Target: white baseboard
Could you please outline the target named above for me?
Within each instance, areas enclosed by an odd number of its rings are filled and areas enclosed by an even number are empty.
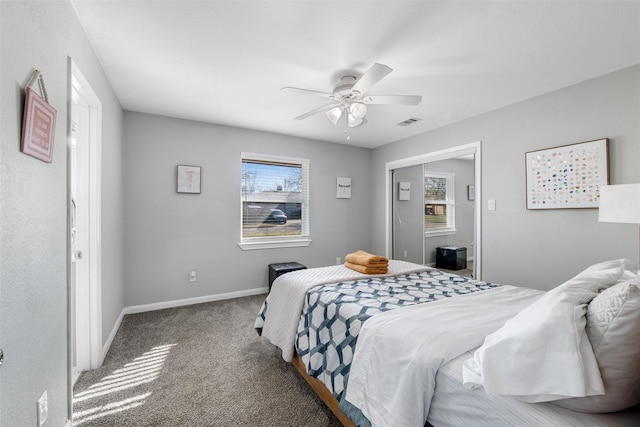
[[[149,304],[125,307],[123,311],[124,314],[131,314],[157,310],[210,302],[214,301],[230,299],[255,295],[264,294],[268,292],[268,287],[264,287],[249,290],[210,295],[206,296],[183,299]]]
[[[125,315],[183,306],[242,297],[264,294],[269,291],[269,287],[263,287],[242,291],[232,292],[178,300],[169,301],[140,305],[131,306],[123,308],[114,325],[109,336],[103,346],[102,351],[102,356],[99,365],[101,366],[121,324]]]
[[[126,306],[121,312],[116,321],[106,341],[103,346],[101,358],[99,362],[99,366],[101,366],[112,343],[126,313],[125,314]]]

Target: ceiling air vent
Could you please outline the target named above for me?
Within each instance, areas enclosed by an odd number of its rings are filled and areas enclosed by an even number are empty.
[[[399,123],[397,123],[397,126],[400,126],[405,127],[411,125],[412,125],[417,122],[423,120],[421,119],[413,117]]]

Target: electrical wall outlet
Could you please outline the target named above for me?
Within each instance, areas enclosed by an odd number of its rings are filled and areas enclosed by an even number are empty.
[[[408,252],[409,251],[405,250],[403,252],[403,257],[407,258],[406,257],[408,256]]]
[[[341,263],[341,259],[340,257],[336,257],[336,265],[340,265]]]
[[[45,390],[41,397],[37,400],[37,416],[38,426],[42,426],[45,422],[48,416],[48,402],[47,391]]]
[[[189,274],[189,282],[197,282],[197,275],[196,270],[191,270],[191,272]]]

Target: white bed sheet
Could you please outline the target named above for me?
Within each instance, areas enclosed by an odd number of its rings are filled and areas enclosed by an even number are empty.
[[[481,390],[471,390],[462,385],[462,368],[464,361],[472,357],[475,348],[453,359],[440,368],[436,376],[436,386],[427,420],[433,427],[462,427],[466,426],[481,427],[544,426],[609,427],[637,427],[640,423],[640,406],[629,410],[611,414],[588,414],[576,412],[548,403],[526,403],[509,396],[489,395]]]
[[[482,344],[484,337],[498,329],[519,311],[536,301],[543,292],[530,289],[504,285],[500,287],[471,294],[393,310],[381,313],[369,319],[362,326],[351,366],[345,397],[348,404],[358,409],[374,427],[402,427],[422,426],[427,418],[434,389],[437,370],[445,363],[463,353]]]

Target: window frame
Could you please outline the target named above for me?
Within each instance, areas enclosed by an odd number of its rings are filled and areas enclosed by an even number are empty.
[[[242,152],[240,160],[240,214],[239,218],[240,222],[240,241],[237,245],[243,250],[253,250],[292,247],[306,247],[311,243],[310,232],[309,209],[309,169],[310,161],[306,159],[283,156],[271,155],[255,153]],[[260,162],[267,162],[300,165],[302,169],[301,234],[296,236],[283,236],[243,237],[243,200],[242,177],[242,163],[246,160]]]
[[[423,221],[424,233],[425,237],[433,237],[447,235],[451,235],[456,233],[455,220],[455,173],[430,171],[425,170],[423,174],[423,205],[432,204],[445,204],[447,207],[447,223],[446,227],[442,227],[435,229],[427,229]],[[427,177],[442,178],[446,179],[445,187],[446,189],[446,201],[428,199],[424,190],[424,182]]]

